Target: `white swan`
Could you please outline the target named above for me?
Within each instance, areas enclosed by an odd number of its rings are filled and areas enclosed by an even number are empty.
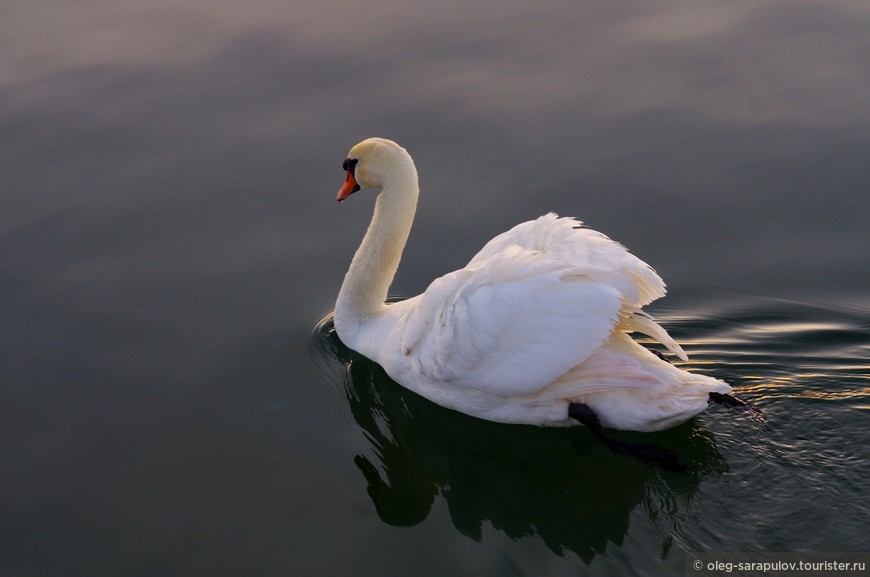
[[[521,224],[491,240],[465,267],[437,279],[419,296],[391,304],[384,304],[412,225],[419,193],[416,167],[407,151],[388,139],[370,138],[352,147],[345,162],[346,180],[337,197],[340,202],[362,187],[380,190],[370,225],[346,275],[337,300],[334,319],[337,334],[347,346],[377,362],[399,384],[443,406],[495,422],[558,425],[581,422],[603,427],[647,432],[672,427],[705,410],[711,397],[730,398],[731,387],[721,380],[680,370],[635,342],[627,333],[640,332],[656,339],[684,361],[687,357],[679,345],[641,308],[665,294],[665,285],[653,269],[619,244],[571,219],[549,214]]]

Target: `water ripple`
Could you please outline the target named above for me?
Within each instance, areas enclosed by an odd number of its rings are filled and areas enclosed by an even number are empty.
[[[870,323],[864,313],[772,299],[744,299],[655,314],[691,357],[680,366],[727,380],[739,396],[763,411],[764,420],[749,419],[732,411],[712,409],[684,427],[662,433],[655,439],[679,448],[699,470],[687,479],[653,476],[639,479],[633,465],[612,457],[593,442],[587,446],[583,430],[568,433],[479,422],[423,402],[392,383],[375,366],[340,345],[328,314],[311,330],[311,357],[317,371],[352,408],[347,427],[362,426],[369,448],[361,445],[355,461],[369,482],[370,496],[375,487],[391,487],[392,493],[377,492],[378,511],[404,494],[384,482],[378,471],[406,471],[414,463],[415,481],[404,488],[421,498],[403,498],[408,516],[387,521],[396,524],[417,523],[428,514],[434,494],[440,494],[463,519],[454,519],[457,530],[478,539],[480,522],[487,520],[516,540],[535,530],[555,552],[572,549],[588,562],[610,542],[619,544],[630,532],[624,521],[641,502],[651,540],[665,547],[673,541],[686,550],[746,550],[741,527],[754,527],[753,548],[776,550],[796,531],[807,537],[805,545],[827,551],[858,547],[861,522],[869,513],[867,505],[849,504],[830,496],[845,492],[860,494],[870,470],[870,434],[865,423],[870,401]],[[583,493],[582,509],[588,517],[589,503],[607,503],[610,534],[579,534],[572,523],[570,541],[561,534],[560,515],[528,514],[528,494],[547,501],[557,495]],[[470,503],[490,503],[489,488],[509,481],[517,486],[506,501],[471,507]],[[573,463],[580,467],[554,488],[552,464]],[[625,488],[621,510],[609,486],[618,480]],[[816,531],[816,519],[840,519],[825,532]],[[602,487],[596,485],[602,472],[616,466]],[[579,474],[590,468],[599,472],[588,478]],[[504,448],[498,460],[492,454],[495,447]],[[470,483],[468,479],[487,479],[486,483]],[[652,348],[657,344],[639,339]]]
[[[729,381],[740,394],[761,405],[783,398],[846,402],[865,409],[870,401],[870,321],[855,313],[789,301],[758,299],[749,303],[745,301],[731,307],[712,307],[713,315],[704,310],[682,311],[657,316],[683,346],[691,358],[685,367],[698,371],[717,375]]]

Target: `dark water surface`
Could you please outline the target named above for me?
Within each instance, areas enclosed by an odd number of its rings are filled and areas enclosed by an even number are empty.
[[[686,551],[870,551],[870,161],[870,9],[865,1],[586,3],[566,2],[316,2],[78,1],[11,3],[0,9],[0,195],[0,575],[22,577],[129,575],[682,575]],[[362,192],[340,206],[334,201],[348,147],[374,134],[396,139],[415,156],[423,185],[418,217],[392,292],[408,296],[469,259],[492,235],[548,211],[575,216],[626,245],[660,272],[672,293],[651,309],[690,354],[689,368],[721,377],[765,413],[762,421],[716,407],[676,429],[640,438],[677,450],[693,469],[684,475],[654,470],[609,452],[584,429],[554,430],[485,423],[432,405],[387,380],[377,366],[345,349],[318,320],[328,313],[371,212],[372,196]]]

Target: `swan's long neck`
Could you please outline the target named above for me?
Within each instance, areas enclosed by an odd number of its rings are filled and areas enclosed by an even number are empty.
[[[335,322],[338,333],[349,346],[363,322],[384,308],[389,288],[397,270],[403,250],[408,238],[416,210],[419,188],[416,169],[410,157],[398,158],[376,200],[373,218],[347,272],[336,303]]]

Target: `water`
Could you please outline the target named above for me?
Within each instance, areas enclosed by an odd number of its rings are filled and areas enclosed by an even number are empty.
[[[870,214],[869,11],[864,2],[591,4],[446,2],[437,6],[381,0],[357,7],[335,2],[81,2],[25,3],[0,9],[0,328],[0,459],[0,573],[14,576],[381,574],[462,575],[682,575],[686,551],[868,551],[870,280],[867,221]],[[554,430],[488,424],[433,406],[385,379],[378,367],[342,347],[318,321],[331,310],[341,279],[370,216],[372,197],[361,192],[339,206],[334,201],[347,148],[373,134],[393,138],[411,150],[421,174],[422,204],[392,293],[409,296],[465,262],[493,235],[546,211],[575,216],[621,242],[659,271],[672,291],[650,309],[690,354],[689,368],[725,379],[765,414],[762,421],[715,407],[678,428],[651,436],[626,435],[675,449],[693,470],[683,475],[650,469],[609,452],[584,429]]]

